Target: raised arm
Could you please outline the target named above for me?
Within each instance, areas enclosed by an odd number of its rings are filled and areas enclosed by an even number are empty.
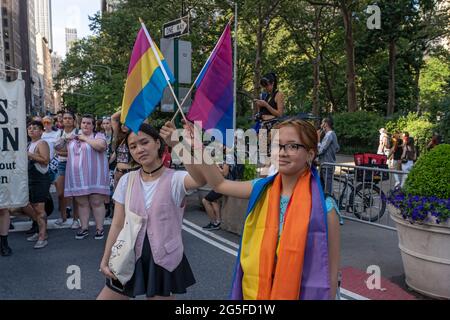
[[[242,198],[245,199],[250,197],[252,189],[252,181],[244,182],[239,182],[227,180],[225,179],[219,169],[214,163],[207,152],[202,152],[204,158],[202,159],[201,164],[195,164],[195,162],[191,161],[192,164],[185,164],[185,166],[190,175],[198,184],[203,185],[206,183],[217,192],[226,195],[238,198]],[[175,147],[179,142],[175,127],[172,122],[167,122],[161,130],[160,134],[169,146]],[[191,145],[185,144],[184,152],[191,151],[186,149]],[[188,133],[186,129],[184,133]],[[183,135],[188,137],[188,134]]]

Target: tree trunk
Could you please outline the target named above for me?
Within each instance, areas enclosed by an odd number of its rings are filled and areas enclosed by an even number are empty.
[[[313,91],[313,108],[312,112],[314,116],[319,116],[320,112],[319,89],[320,90],[320,51],[320,13],[319,9],[315,6],[315,46],[314,50],[315,50],[313,62],[313,76],[314,80]]]
[[[256,55],[255,59],[254,78],[254,93],[255,97],[259,97],[260,92],[261,88],[260,84],[261,74],[262,57],[263,43],[263,20],[261,16],[261,12],[259,12],[259,19],[257,28],[256,41]],[[261,8],[258,9],[261,11]]]
[[[387,112],[387,116],[392,116],[395,110],[395,78],[396,56],[396,46],[395,39],[391,39],[390,43],[389,44],[389,86],[388,99]]]
[[[421,109],[420,111],[420,87],[419,83],[420,79],[420,68],[417,68],[415,71],[414,81],[415,87],[415,102],[416,108],[418,113],[420,113]]]
[[[347,79],[347,88],[348,110],[349,112],[353,112],[357,111],[356,83],[355,78],[356,78],[355,63],[355,54],[353,34],[352,27],[352,17],[351,13],[346,6],[345,3],[340,3],[340,8],[343,17],[345,30],[345,46],[347,61],[346,75]]]
[[[330,100],[331,104],[331,108],[330,113],[336,112],[338,111],[338,107],[333,92],[332,87],[328,74],[328,73],[325,62],[322,66],[323,68],[323,72],[325,83],[326,92],[329,100]],[[322,53],[321,54],[321,61],[324,61]]]

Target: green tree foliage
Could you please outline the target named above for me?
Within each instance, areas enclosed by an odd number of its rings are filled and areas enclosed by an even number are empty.
[[[375,113],[358,111],[360,112],[349,113],[349,112],[336,114],[334,117],[334,128],[338,138],[338,141],[341,147],[341,152],[351,154],[358,152],[372,152],[376,151],[378,144],[379,129],[384,126],[385,122],[384,118]]]
[[[402,116],[390,121],[386,125],[386,129],[391,133],[398,131],[399,132],[408,132],[412,138],[413,137],[415,141],[415,145],[419,148],[420,154],[426,153],[426,147],[429,141],[431,140],[433,133],[436,129],[436,125],[432,123],[429,119],[429,114],[421,115],[414,113],[410,113],[406,116]]]
[[[259,78],[264,72],[275,71],[279,77],[279,87],[286,95],[286,111],[290,114],[314,111],[321,115],[349,111],[347,66],[349,46],[354,45],[357,103],[358,110],[371,112],[369,118],[374,114],[386,115],[390,89],[395,89],[394,111],[402,115],[419,110],[431,113],[432,118],[448,119],[449,52],[438,41],[449,34],[448,13],[443,5],[444,0],[426,0],[376,1],[381,8],[382,30],[368,30],[366,24],[368,17],[366,7],[374,1],[326,0],[301,0],[297,1],[275,0],[236,0],[239,8],[238,54],[238,121],[250,128],[249,118],[252,114],[252,99],[260,93]],[[193,42],[193,78],[196,77],[221,34],[225,25],[234,13],[234,1],[204,0],[184,0],[166,1],[131,0],[124,2],[114,13],[93,16],[91,26],[95,36],[77,42],[63,63],[56,85],[64,90],[64,104],[78,112],[90,112],[100,115],[109,114],[120,108],[130,55],[139,26],[138,18],[142,17],[156,42],[161,36],[161,28],[164,23],[189,13],[191,18],[191,34],[183,39]],[[358,113],[354,117],[343,115],[342,130],[341,144],[356,143],[359,138],[347,136],[354,121],[365,121],[362,125],[371,125]],[[378,123],[366,131],[373,141],[359,140],[362,145],[350,145],[368,149],[377,143]],[[392,53],[389,49],[391,43],[395,43],[395,68],[392,70]],[[161,119],[170,118],[171,114],[156,113],[152,118]],[[388,85],[393,70],[396,80]],[[440,132],[448,132],[442,124]],[[352,30],[352,40],[346,39]]]

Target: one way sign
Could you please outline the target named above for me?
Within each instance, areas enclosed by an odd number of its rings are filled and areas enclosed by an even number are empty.
[[[179,37],[186,34],[189,34],[189,16],[186,16],[170,22],[164,24],[163,29],[163,38],[172,38]]]

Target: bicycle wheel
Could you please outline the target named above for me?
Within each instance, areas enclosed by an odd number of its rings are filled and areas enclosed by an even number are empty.
[[[366,221],[374,222],[380,219],[384,215],[386,207],[386,204],[384,192],[380,190],[378,186],[369,182],[365,182],[367,183],[362,183],[357,186],[355,192],[350,195],[350,202],[353,207],[353,214],[359,219]]]
[[[337,201],[337,203],[339,210],[344,211],[345,211],[349,203],[349,190],[351,190],[348,180],[340,176],[336,175],[335,176],[333,180],[333,187],[332,194],[333,198]]]

